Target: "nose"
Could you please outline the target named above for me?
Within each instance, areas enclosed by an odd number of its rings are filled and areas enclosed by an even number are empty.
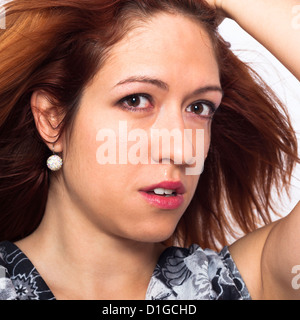
[[[194,161],[193,154],[195,150],[193,143],[193,134],[191,129],[186,128],[181,110],[182,109],[178,107],[171,110],[171,107],[167,112],[166,108],[160,112],[155,122],[151,128],[151,164],[155,163],[170,164],[171,162],[177,165],[191,165]]]

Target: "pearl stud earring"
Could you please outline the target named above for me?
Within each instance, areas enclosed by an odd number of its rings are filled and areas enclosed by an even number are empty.
[[[47,161],[47,167],[52,171],[58,171],[62,168],[63,162],[62,158],[60,156],[56,155],[54,149],[54,144],[53,146],[53,155],[48,158]]]

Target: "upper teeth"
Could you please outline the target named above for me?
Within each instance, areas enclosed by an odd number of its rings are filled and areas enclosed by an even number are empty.
[[[175,193],[175,190],[160,188],[156,188],[155,190],[154,188],[154,193],[158,195],[164,195],[162,194],[171,195],[174,191]]]

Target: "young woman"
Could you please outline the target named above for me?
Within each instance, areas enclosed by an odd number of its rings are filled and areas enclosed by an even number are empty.
[[[299,298],[299,293],[291,283],[293,266],[300,264],[299,244],[300,209],[299,204],[290,215],[275,223],[270,223],[270,213],[273,207],[273,186],[280,193],[283,187],[288,188],[294,166],[297,161],[297,142],[285,108],[263,81],[231,52],[228,44],[218,35],[218,22],[223,15],[234,19],[273,53],[300,79],[298,59],[300,55],[299,32],[291,23],[293,7],[298,1],[242,0],[206,1],[174,0],[31,0],[15,0],[6,6],[6,29],[0,32],[0,239],[0,299],[264,299]],[[175,128],[180,140],[169,139],[170,148],[153,137],[154,130],[165,130],[162,139]],[[233,233],[237,226],[249,234],[228,248],[227,236]],[[261,222],[267,225],[261,229],[254,231]]]

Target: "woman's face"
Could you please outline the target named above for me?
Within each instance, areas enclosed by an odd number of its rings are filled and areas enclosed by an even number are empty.
[[[107,235],[145,242],[161,242],[171,236],[194,194],[199,178],[201,170],[194,170],[197,166],[202,168],[204,159],[209,149],[210,139],[211,117],[215,108],[219,106],[222,96],[219,79],[219,71],[210,40],[205,31],[196,22],[179,15],[159,14],[140,27],[133,30],[120,42],[114,46],[107,61],[85,91],[72,129],[70,142],[64,141],[64,166],[61,172],[68,196],[84,223],[90,223],[100,231]],[[176,129],[177,140],[168,138],[168,133],[172,134],[172,129]],[[166,139],[160,141],[154,138],[160,132]],[[188,167],[193,173],[188,175]],[[171,145],[168,151],[167,141]],[[195,160],[197,152],[199,160]],[[196,129],[201,129],[197,135]]]

